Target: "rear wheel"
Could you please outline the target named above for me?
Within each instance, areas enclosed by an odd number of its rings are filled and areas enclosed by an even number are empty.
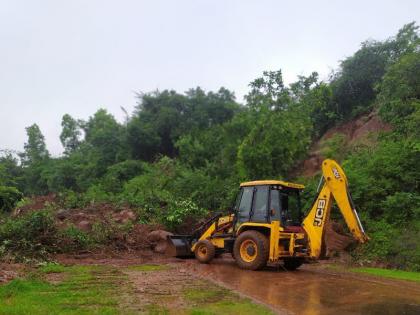
[[[297,269],[303,264],[304,260],[300,258],[287,258],[285,259],[284,260],[284,268],[290,271],[292,271]]]
[[[209,262],[215,257],[216,251],[215,247],[210,241],[206,240],[202,240],[198,242],[197,242],[194,253],[197,260],[202,263],[207,263]]]
[[[266,266],[269,254],[269,245],[268,238],[260,232],[256,231],[246,231],[239,235],[234,244],[234,257],[239,267],[243,269],[256,270],[260,269]]]

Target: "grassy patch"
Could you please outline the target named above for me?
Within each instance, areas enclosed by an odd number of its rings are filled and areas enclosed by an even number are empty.
[[[191,302],[196,303],[207,303],[216,302],[224,299],[225,296],[229,295],[229,291],[224,289],[219,288],[213,289],[214,288],[209,288],[204,290],[190,289],[185,290],[184,293],[185,299]]]
[[[62,265],[53,263],[48,263],[48,264],[39,268],[39,272],[48,274],[51,273],[62,273],[66,271],[66,267]]]
[[[242,298],[228,290],[203,280],[196,280],[186,276],[185,286],[170,297],[175,303],[163,303],[165,297],[158,292],[154,295],[153,286],[151,293],[138,294],[124,270],[146,271],[161,272],[160,276],[177,271],[168,270],[171,266],[159,265],[144,265],[132,266],[124,269],[108,266],[80,266],[64,266],[57,264],[48,264],[29,274],[26,278],[14,280],[5,285],[0,286],[0,314],[15,315],[29,314],[33,315],[56,314],[136,314],[140,312],[146,314],[248,314],[273,314],[263,306],[254,304],[251,300]],[[163,276],[161,286],[167,286],[172,285]],[[56,282],[46,281],[51,277],[55,278],[55,274],[59,276],[60,280]],[[156,274],[148,273],[140,275],[154,278]]]
[[[170,313],[168,309],[160,305],[153,304],[149,304],[146,308],[146,310],[147,314],[152,315],[169,315]]]
[[[209,288],[199,290],[195,289],[188,289],[184,291],[184,297],[192,306],[187,312],[187,314],[196,315],[225,314],[247,314],[251,315],[256,314],[273,314],[270,310],[263,306],[253,303],[250,299],[242,298],[228,290],[218,287],[215,288],[214,285],[210,284]]]
[[[144,264],[142,265],[130,266],[126,268],[127,270],[136,271],[159,271],[166,270],[170,269],[170,266],[166,265],[158,265],[148,264]]]
[[[48,265],[41,268],[39,272],[26,279],[16,279],[5,285],[0,287],[0,314],[8,314],[12,315],[25,314],[37,315],[52,314],[121,314],[118,304],[118,297],[124,288],[117,285],[124,279],[125,275],[112,267],[98,266],[84,266],[66,267],[58,265]],[[65,273],[67,276],[63,281],[58,284],[52,284],[45,281],[43,277],[44,273],[53,273],[55,272]]]
[[[418,272],[411,272],[398,270],[394,270],[378,268],[364,267],[366,268],[351,268],[350,271],[360,273],[365,273],[377,276],[405,280],[420,282],[420,273]]]

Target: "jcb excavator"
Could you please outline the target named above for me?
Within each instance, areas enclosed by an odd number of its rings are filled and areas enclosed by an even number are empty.
[[[201,263],[208,263],[218,254],[231,252],[239,267],[244,269],[257,270],[271,263],[283,260],[285,269],[294,270],[306,261],[318,259],[321,254],[326,223],[329,219],[332,204],[334,199],[351,233],[358,242],[365,243],[369,238],[365,233],[350,195],[346,175],[338,163],[333,160],[327,159],[322,162],[322,175],[318,190],[318,194],[311,209],[303,219],[300,210],[300,193],[305,186],[278,180],[269,180],[246,182],[241,184],[239,193],[234,208],[233,214],[227,216],[217,215],[206,222],[190,235],[174,235],[168,237],[177,257],[195,256]]]

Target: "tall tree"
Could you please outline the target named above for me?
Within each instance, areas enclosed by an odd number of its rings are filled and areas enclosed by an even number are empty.
[[[46,147],[45,139],[38,125],[34,124],[26,128],[26,131],[28,139],[24,146],[24,151],[21,155],[22,161],[22,165],[27,166],[46,160],[49,156],[49,153]]]
[[[62,118],[61,127],[62,125],[62,131],[60,135],[60,139],[63,146],[65,150],[65,154],[69,154],[75,150],[80,146],[81,140],[82,131],[81,129],[80,122],[76,120],[68,114],[65,114]]]
[[[248,105],[252,108],[257,109],[260,107],[267,107],[271,109],[281,110],[287,108],[291,101],[291,97],[289,89],[285,85],[283,79],[281,70],[276,71],[264,71],[262,77],[256,79],[250,83],[251,90],[245,97]]]
[[[92,160],[96,160],[97,170],[101,173],[109,166],[125,158],[124,141],[124,132],[123,128],[116,120],[113,115],[109,114],[105,109],[100,109],[91,117],[89,119],[83,126],[85,134],[85,147],[83,150],[90,154]]]
[[[174,157],[178,155],[178,150],[175,144],[183,135],[195,132],[218,125],[230,120],[239,109],[239,105],[235,102],[233,93],[226,89],[222,88],[217,92],[206,92],[199,87],[191,90],[184,94],[180,94],[173,91],[157,91],[153,93],[145,94],[140,94],[138,104],[136,110],[127,127],[128,141],[133,157],[151,161],[159,154]]]
[[[22,190],[22,167],[18,164],[18,160],[15,154],[9,151],[0,151],[0,185],[17,187]]]
[[[24,152],[20,154],[22,164],[24,172],[25,192],[29,194],[43,194],[48,192],[48,188],[47,181],[43,174],[45,170],[48,170],[49,154],[45,143],[45,139],[41,132],[39,127],[36,123],[26,128],[28,139],[24,146]]]

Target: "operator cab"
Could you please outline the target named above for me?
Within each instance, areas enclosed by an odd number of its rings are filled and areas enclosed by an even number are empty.
[[[255,181],[242,183],[235,204],[234,210],[237,215],[237,223],[241,224],[246,222],[265,223],[271,223],[271,221],[280,221],[280,225],[286,229],[296,227],[300,227],[303,218],[301,209],[300,192],[304,187],[303,185],[274,180],[265,180],[263,181]]]

